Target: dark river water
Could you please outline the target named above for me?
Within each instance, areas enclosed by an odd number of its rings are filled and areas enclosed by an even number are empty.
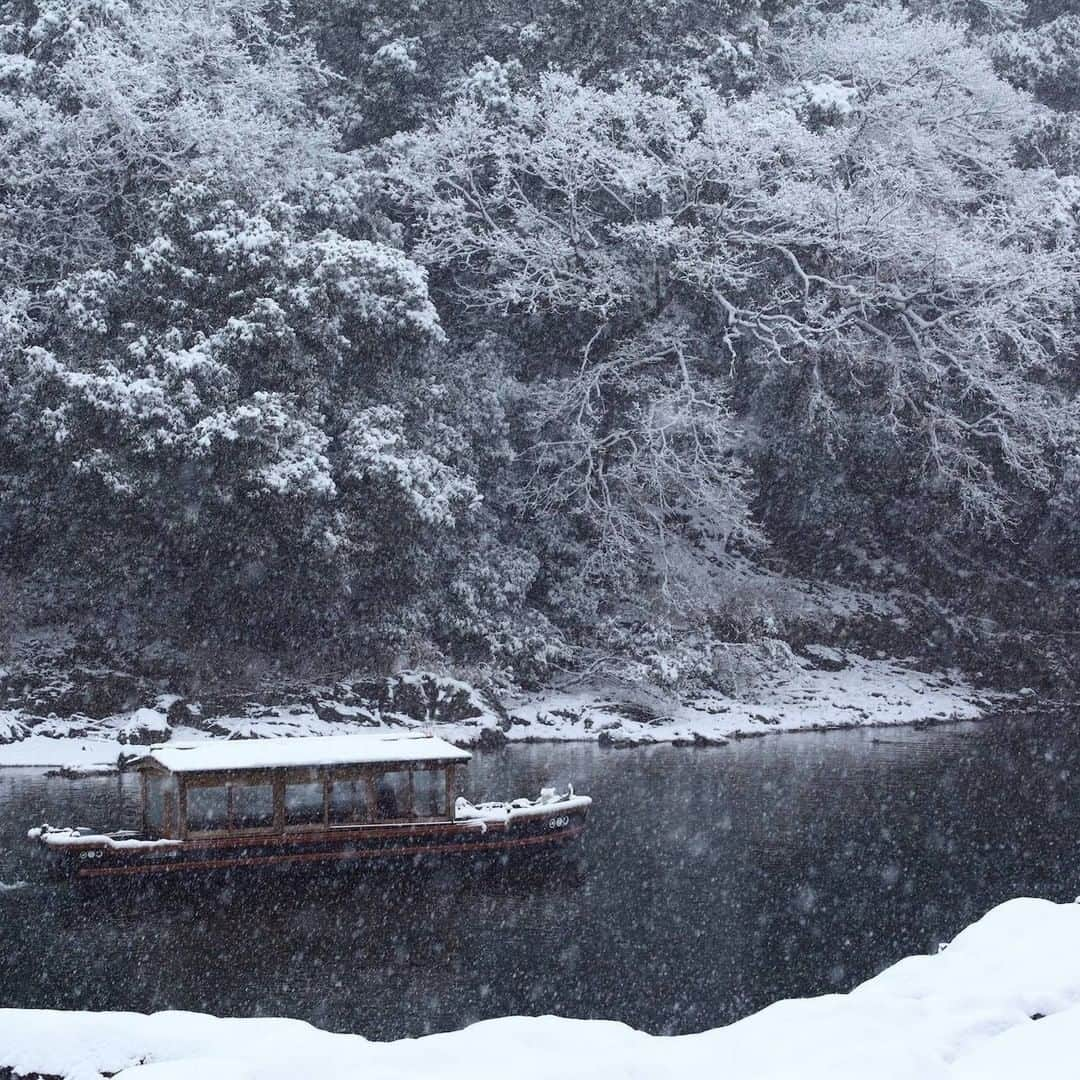
[[[653,1032],[689,1032],[730,1022],[777,999],[847,989],[907,954],[931,950],[992,906],[1017,894],[1071,901],[1080,891],[1080,733],[1063,722],[1001,722],[926,730],[860,731],[778,736],[712,749],[604,750],[591,745],[533,745],[475,755],[466,792],[474,798],[534,794],[542,784],[572,782],[596,800],[587,837],[576,859],[474,873],[454,862],[390,873],[368,869],[313,878],[286,876],[91,892],[38,880],[23,838],[27,826],[42,821],[99,825],[133,821],[137,793],[132,779],[52,780],[37,771],[0,769],[0,1005],[136,1011],[183,1009],[226,1015],[285,1015],[382,1039],[456,1028],[493,1015],[546,1013],[616,1019]]]

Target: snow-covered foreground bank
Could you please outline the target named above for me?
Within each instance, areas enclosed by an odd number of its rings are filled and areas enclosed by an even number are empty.
[[[848,994],[781,1002],[731,1026],[689,1036],[657,1038],[609,1021],[513,1017],[479,1023],[461,1032],[376,1044],[354,1035],[326,1033],[299,1021],[279,1019],[220,1019],[191,1013],[72,1013],[38,1010],[0,1010],[0,1064],[19,1076],[34,1075],[88,1080],[114,1074],[126,1080],[230,1080],[360,1077],[370,1080],[473,1080],[497,1061],[499,1072],[519,1080],[622,1078],[637,1080],[702,1080],[722,1075],[745,1080],[997,1080],[1074,1078],[1080,1058],[1080,906],[1018,898],[1000,906],[958,936],[943,953],[907,958]]]
[[[175,698],[166,697],[153,706],[95,719],[83,715],[34,717],[21,710],[0,710],[0,766],[114,766],[119,755],[155,742],[212,738],[260,738],[342,734],[362,728],[433,730],[459,745],[490,745],[518,741],[600,741],[616,747],[661,742],[713,745],[734,738],[788,731],[975,719],[1006,696],[980,692],[954,672],[925,673],[896,660],[872,659],[823,647],[811,651],[760,681],[732,692],[677,696],[657,688],[603,684],[556,689],[497,702],[466,684],[444,677],[407,673],[394,677],[397,695],[379,705],[358,699],[348,686],[313,689],[307,699],[281,704],[253,702],[206,717],[196,704],[178,710]],[[414,696],[408,713],[399,706],[403,688]]]

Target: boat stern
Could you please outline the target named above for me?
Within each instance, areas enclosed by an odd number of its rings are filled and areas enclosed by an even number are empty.
[[[576,794],[571,786],[565,793],[558,793],[554,788],[544,788],[537,799],[518,799],[507,802],[473,804],[460,797],[455,806],[455,820],[461,822],[474,822],[484,832],[501,833],[505,839],[500,846],[516,848],[561,846],[582,836],[592,804],[591,797]]]

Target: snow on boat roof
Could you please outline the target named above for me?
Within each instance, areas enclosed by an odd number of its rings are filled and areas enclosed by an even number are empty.
[[[411,732],[366,732],[357,734],[308,737],[180,742],[152,746],[135,764],[157,763],[171,772],[191,772],[409,762],[453,762],[470,760],[471,754],[436,736]]]

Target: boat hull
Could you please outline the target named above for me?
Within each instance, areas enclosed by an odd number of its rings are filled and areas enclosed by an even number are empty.
[[[181,841],[165,845],[118,846],[96,840],[68,842],[46,849],[53,871],[82,880],[92,879],[174,875],[179,873],[283,867],[301,868],[323,864],[367,864],[433,857],[475,857],[512,855],[558,850],[579,839],[584,831],[588,808],[560,808],[556,803],[549,812],[533,814],[526,819],[498,822],[480,820],[346,827],[262,836],[229,836]]]

